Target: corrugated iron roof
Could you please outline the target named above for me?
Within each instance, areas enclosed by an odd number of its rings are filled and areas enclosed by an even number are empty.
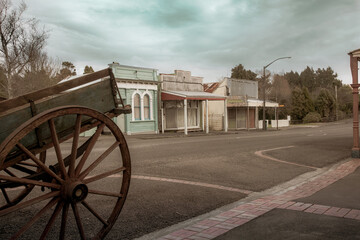
[[[185,99],[199,99],[199,100],[203,99],[206,100],[204,99],[212,100],[210,99],[216,100],[214,99],[218,100],[220,99],[222,100],[226,99],[226,96],[222,96],[213,94],[208,92],[202,92],[184,91],[162,91],[162,93],[172,95]]]
[[[213,92],[217,89],[220,84],[220,82],[217,82],[213,83],[209,83],[203,84],[204,90],[206,92],[212,93]]]

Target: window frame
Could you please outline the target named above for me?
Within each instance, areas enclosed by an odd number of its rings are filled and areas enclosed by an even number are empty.
[[[152,115],[151,112],[152,111],[151,106],[151,102],[150,98],[151,99],[149,94],[145,92],[143,96],[143,116],[144,116],[143,120],[152,120],[151,115]],[[148,116],[145,116],[145,108],[148,108]],[[146,106],[145,104],[145,100],[146,96],[148,99],[148,105]]]
[[[143,92],[137,90],[133,92],[132,97],[132,121],[152,121],[154,120],[153,111],[153,100],[152,93],[147,90],[146,90]],[[135,97],[137,97],[138,95],[140,99],[139,103],[140,105],[139,106],[135,106]],[[139,111],[137,110],[140,109],[140,118],[135,118],[135,111]],[[145,97],[147,97],[149,101],[148,102],[149,105],[147,106],[146,107],[144,101]],[[148,108],[149,112],[148,116],[145,116],[145,108]]]
[[[135,121],[141,121],[142,119],[141,108],[142,110],[142,100],[141,93],[139,91],[135,91],[132,96],[132,120]],[[135,106],[135,98],[138,97],[139,102],[139,106]],[[139,118],[137,118],[135,117],[135,113],[137,110],[139,114]]]

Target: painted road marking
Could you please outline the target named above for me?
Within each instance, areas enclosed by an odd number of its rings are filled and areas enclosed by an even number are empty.
[[[295,163],[282,160],[272,157],[263,154],[265,153],[265,152],[277,150],[281,149],[285,149],[295,147],[293,146],[283,146],[285,147],[281,147],[269,149],[257,151],[256,150],[255,155],[256,155],[263,158],[274,161],[287,164],[303,167],[314,169],[319,169],[319,168],[302,164]]]
[[[252,193],[253,193],[253,191],[242,189],[237,188],[229,187],[213,184],[212,184],[201,182],[190,181],[177,179],[169,178],[154,177],[148,176],[132,175],[131,178],[134,179],[148,180],[155,181],[169,182],[176,183],[191,185],[205,187],[211,188],[228,191],[242,193],[248,195]],[[120,174],[115,174],[108,177],[115,178],[119,178],[123,176]],[[6,190],[9,191],[20,190],[19,186],[18,188],[8,189]],[[93,176],[88,176],[84,179],[90,178]]]
[[[148,176],[132,175],[131,178],[134,179],[157,181],[168,182],[185,184],[211,188],[228,191],[237,192],[249,195],[250,194],[254,192],[252,191],[241,189],[213,184],[205,183],[201,182],[197,182],[184,180],[168,178],[154,177]],[[110,176],[111,177],[122,177],[122,175],[120,174],[115,174]]]

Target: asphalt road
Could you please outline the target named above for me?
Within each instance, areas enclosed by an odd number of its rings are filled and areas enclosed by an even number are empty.
[[[292,179],[297,176],[317,168],[328,167],[350,156],[350,152],[352,145],[352,124],[350,120],[340,122],[293,128],[277,131],[241,131],[224,134],[213,134],[206,136],[191,133],[187,138],[181,135],[142,135],[126,136],[131,154],[133,176],[127,200],[118,220],[106,239],[132,239],[210,211],[243,198],[249,193],[262,191]],[[21,224],[22,218],[17,215],[4,216],[0,224],[0,239],[7,238],[7,234],[11,229]],[[104,135],[96,146],[99,151],[109,144],[110,137]],[[116,155],[111,155],[105,166],[111,166],[115,164]],[[99,211],[105,210],[107,206],[104,202],[98,204]],[[33,209],[20,212],[23,216],[37,209]],[[51,231],[49,238],[53,238],[52,234],[56,235],[56,231]],[[85,228],[91,228],[91,220]],[[32,233],[24,238],[32,239]],[[113,187],[110,182],[106,187]],[[79,239],[75,232],[74,239]]]

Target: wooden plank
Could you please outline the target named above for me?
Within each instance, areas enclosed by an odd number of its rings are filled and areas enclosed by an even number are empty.
[[[72,91],[56,95],[44,101],[35,102],[39,113],[52,108],[68,105],[78,105],[91,108],[99,111],[103,113],[109,112],[115,108],[110,81],[110,79],[106,79],[106,80]],[[23,123],[32,117],[30,112],[29,107],[25,107],[8,115],[0,116],[0,143],[12,132]],[[62,131],[74,127],[76,116],[71,116],[71,115],[55,119],[55,122],[57,131]],[[32,133],[22,140],[22,145],[29,146],[35,143],[36,137],[35,133]],[[45,139],[50,137],[50,131],[48,127],[44,125],[42,131],[42,135]]]
[[[62,92],[82,85],[105,77],[109,76],[111,70],[108,68],[86,75],[82,76],[78,78],[46,88],[27,94],[11,99],[0,102],[0,113],[29,103],[29,100],[35,101],[49,96],[57,94]]]

